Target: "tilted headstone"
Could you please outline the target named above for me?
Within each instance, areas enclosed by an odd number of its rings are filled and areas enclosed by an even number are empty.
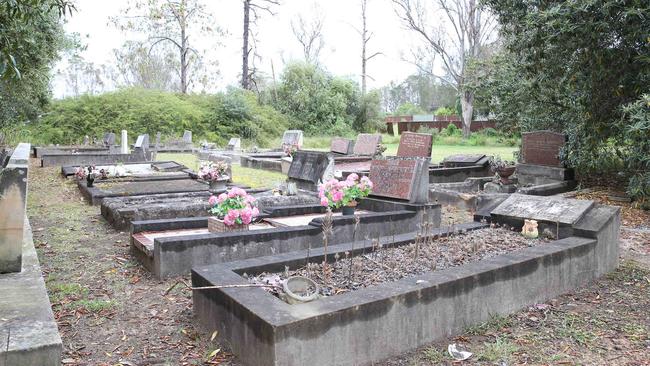
[[[483,154],[457,154],[448,156],[443,159],[443,166],[448,168],[457,167],[462,167],[479,165],[484,166],[489,163],[489,158]]]
[[[385,159],[376,159],[372,160],[370,168],[369,177],[374,185],[372,192],[372,196],[385,197],[406,200],[412,203],[426,203],[428,199],[429,176],[428,175],[429,159],[423,158],[409,158],[389,157]]]
[[[29,143],[20,143],[13,152],[6,166],[0,169],[0,273],[17,272],[22,271],[22,251],[25,220],[28,169],[29,157],[31,148]]]
[[[151,166],[154,170],[159,171],[167,172],[176,171],[180,171],[186,168],[185,166],[175,162],[158,162],[156,163],[152,163]]]
[[[116,137],[115,133],[111,133],[113,132],[109,133],[105,133],[103,137],[103,144],[106,146],[111,146],[115,145],[116,141]]]
[[[127,154],[129,153],[128,140],[127,130],[122,130],[121,133],[121,153],[123,154]]]
[[[330,151],[335,153],[344,154],[348,155],[353,153],[354,142],[352,140],[343,138],[333,138],[331,141]]]
[[[188,130],[185,130],[182,138],[183,142],[187,144],[192,144],[192,132]]]
[[[240,150],[241,148],[241,140],[242,139],[233,137],[233,138],[230,139],[227,146],[227,150],[232,151]]]
[[[587,211],[594,205],[593,201],[586,200],[570,199],[560,197],[544,196],[538,196],[518,194],[512,194],[491,212],[491,215],[501,216],[506,218],[521,219],[532,219],[552,223],[572,225],[582,218]]]
[[[325,152],[305,151],[297,151],[293,154],[293,158],[289,169],[288,176],[290,180],[295,180],[307,182],[312,184],[312,189],[317,184],[325,179],[330,175],[334,165],[334,160],[331,154]]]
[[[147,134],[142,134],[144,135],[139,135],[134,146],[134,148],[139,149],[145,151],[149,150],[149,135]]]
[[[522,163],[527,164],[548,166],[557,167],[562,167],[562,163],[559,158],[560,152],[564,145],[567,137],[563,134],[550,131],[534,131],[522,133],[522,140],[521,155]]]
[[[419,157],[430,158],[432,151],[433,136],[430,134],[407,132],[403,132],[400,137],[400,141],[397,152],[397,156],[402,157]]]
[[[381,143],[381,135],[377,134],[359,134],[354,145],[353,153],[356,155],[362,155],[373,156],[376,154],[378,145]]]
[[[303,131],[299,130],[288,130],[284,132],[282,140],[282,144],[285,145],[294,145],[302,147],[303,145]]]

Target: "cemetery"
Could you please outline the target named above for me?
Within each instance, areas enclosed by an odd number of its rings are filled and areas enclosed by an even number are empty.
[[[0,366],[104,366],[221,365],[225,366],[650,365],[650,107],[647,27],[650,11],[636,2],[601,0],[534,2],[446,0],[392,0],[384,4],[367,0],[352,2],[249,0],[237,3],[196,0],[118,0],[101,6],[89,0],[14,0],[0,6],[0,65]]]

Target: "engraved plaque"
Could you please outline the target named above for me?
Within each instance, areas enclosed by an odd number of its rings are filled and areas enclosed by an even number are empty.
[[[381,141],[381,135],[377,134],[359,134],[355,143],[353,151],[355,155],[367,155],[371,156],[375,154],[377,150],[377,146]]]
[[[541,165],[548,166],[561,167],[562,163],[559,158],[560,151],[565,143],[565,134],[548,131],[533,131],[535,132],[522,133],[522,162],[526,164]]]
[[[402,157],[419,157],[430,158],[432,151],[432,146],[433,138],[431,134],[425,134],[409,132],[403,132],[400,138],[400,142],[398,147],[397,156]]]
[[[371,164],[369,176],[374,185],[372,194],[378,196],[410,200],[413,187],[416,178],[418,161],[414,160],[396,160],[373,160]]]

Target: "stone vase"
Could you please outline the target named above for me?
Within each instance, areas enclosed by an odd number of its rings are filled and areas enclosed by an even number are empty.
[[[209,186],[212,191],[224,190],[227,188],[227,184],[228,178],[224,178],[226,179],[221,179],[209,181]]]
[[[496,170],[496,171],[500,178],[500,182],[503,184],[510,184],[511,182],[509,178],[512,174],[514,174],[516,167],[514,166],[509,166],[501,168],[500,168]]]
[[[216,217],[213,216],[208,218],[208,231],[212,233],[234,232],[245,231],[249,231],[249,225],[234,225],[230,226],[225,224],[224,221]]]

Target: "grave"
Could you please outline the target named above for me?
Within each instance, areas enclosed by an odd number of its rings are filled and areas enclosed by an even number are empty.
[[[109,151],[93,152],[86,152],[82,151],[78,152],[76,151],[69,153],[57,153],[41,155],[41,167],[62,166],[96,165],[105,164],[111,165],[121,163],[146,162],[152,160],[152,151],[136,151],[126,154],[110,153]]]
[[[433,136],[431,134],[427,134],[408,132],[403,132],[400,138],[397,154],[398,157],[421,157],[430,159],[432,151]]]
[[[301,147],[304,145],[303,131],[299,130],[288,130],[284,132],[282,140],[282,146],[288,145],[292,145],[296,146]]]
[[[188,130],[185,130],[183,134],[183,135],[182,139],[185,144],[190,145],[192,144],[192,132]]]
[[[148,151],[149,149],[149,135],[147,134],[142,134],[144,135],[139,135],[134,145],[134,149],[138,149],[144,151]]]
[[[260,196],[256,194],[263,207],[259,219],[259,225],[250,230],[233,233],[207,233],[207,217],[181,218],[163,220],[131,221],[131,250],[141,263],[159,278],[188,273],[193,266],[206,264],[226,262],[241,259],[287,252],[323,246],[322,231],[325,208],[314,202],[310,204],[280,206],[274,200],[284,196]],[[333,231],[329,243],[333,245],[358,238],[394,235],[415,231],[425,215],[435,227],[440,225],[440,205],[419,205],[376,198],[368,198],[361,201],[357,209],[357,216],[360,220],[355,232],[355,216],[343,216],[336,212],[332,219]],[[317,201],[317,196],[311,196]]]
[[[552,218],[566,222],[566,227],[555,240],[449,268],[427,272],[303,303],[290,305],[262,288],[249,287],[193,290],[193,306],[198,325],[208,332],[218,331],[244,365],[334,364],[339,365],[372,364],[462,332],[467,327],[487,321],[496,315],[505,316],[527,306],[543,302],[582,286],[615,269],[618,262],[618,237],[621,213],[618,208],[590,203],[580,205],[559,201],[544,206],[537,211],[529,209],[535,205],[525,203],[531,196],[513,195],[506,206],[497,206],[490,220],[496,223],[509,225],[514,221],[521,222],[530,215]],[[196,287],[250,284],[249,278],[262,274],[295,269],[309,263],[335,262],[337,258],[368,255],[379,248],[395,247],[411,244],[416,237],[405,235],[379,238],[380,247],[371,242],[347,242],[328,246],[326,254],[323,247],[192,268],[192,285]],[[427,236],[435,239],[456,232],[485,228],[487,224],[476,222],[457,225],[456,230],[435,228]],[[503,223],[499,211],[508,211],[511,216]],[[507,207],[518,210],[511,213]]]
[[[188,168],[181,164],[171,161],[158,161],[160,162],[152,163],[146,162],[142,163],[138,162],[134,163],[103,165],[95,165],[96,170],[100,170],[103,169],[108,172],[110,177],[137,177],[141,178],[153,176],[173,176],[177,177],[182,176],[187,176],[192,172]],[[62,175],[67,177],[75,175],[76,171],[80,166],[75,165],[73,166],[65,166],[61,167],[61,171]]]
[[[239,138],[231,138],[228,143],[226,150],[231,151],[237,151],[241,150],[241,139]]]
[[[475,166],[487,166],[489,163],[489,157],[483,154],[457,154],[448,156],[443,159],[442,166],[446,168],[466,167]]]
[[[185,152],[192,152],[194,148],[192,141],[192,131],[185,130],[181,138],[177,138],[168,140],[163,143],[161,141],[162,136],[159,131],[157,134],[156,141],[156,151],[164,153]]]
[[[92,187],[88,187],[86,180],[78,180],[77,184],[83,196],[90,204],[95,205],[101,204],[102,200],[109,197],[118,197],[187,192],[208,192],[209,188],[208,184],[191,178],[189,175],[178,177],[159,177],[153,176],[142,179],[134,178],[119,179],[95,180]]]
[[[127,154],[129,153],[128,140],[128,134],[126,130],[122,130],[121,133],[121,148],[120,153],[123,154]]]
[[[359,134],[354,145],[353,152],[354,155],[367,156],[374,156],[377,152],[377,148],[381,143],[381,135],[377,134]]]
[[[32,237],[32,232],[25,210],[27,195],[27,180],[29,164],[30,144],[20,143],[11,154],[4,153],[10,158],[0,159],[0,221],[0,295],[0,360],[0,365],[37,365],[52,366],[59,365],[61,361],[62,343],[52,311]]]
[[[290,182],[296,183],[298,189],[302,189],[310,191],[316,191],[318,184],[328,179],[333,178],[333,174],[334,160],[331,154],[327,153],[311,151],[296,151],[293,156],[289,170],[287,174]]]
[[[353,172],[360,174],[367,173],[370,167],[371,160],[378,154],[378,148],[381,143],[381,135],[377,134],[358,134],[355,143],[347,146],[352,149],[352,154],[344,156],[335,156],[335,169],[342,172],[344,176]]]
[[[375,196],[388,197],[407,201],[411,203],[426,203],[428,200],[428,187],[429,183],[428,174],[428,159],[424,158],[407,158],[389,157],[384,159],[378,159],[372,160],[369,175],[370,180],[374,183],[372,195]]]
[[[354,145],[354,141],[349,139],[336,137],[331,140],[330,152],[338,154],[346,155],[350,155],[353,153]]]
[[[116,143],[116,138],[115,133],[109,132],[111,133],[105,133],[102,140],[104,146],[111,147],[109,146],[114,146]]]

